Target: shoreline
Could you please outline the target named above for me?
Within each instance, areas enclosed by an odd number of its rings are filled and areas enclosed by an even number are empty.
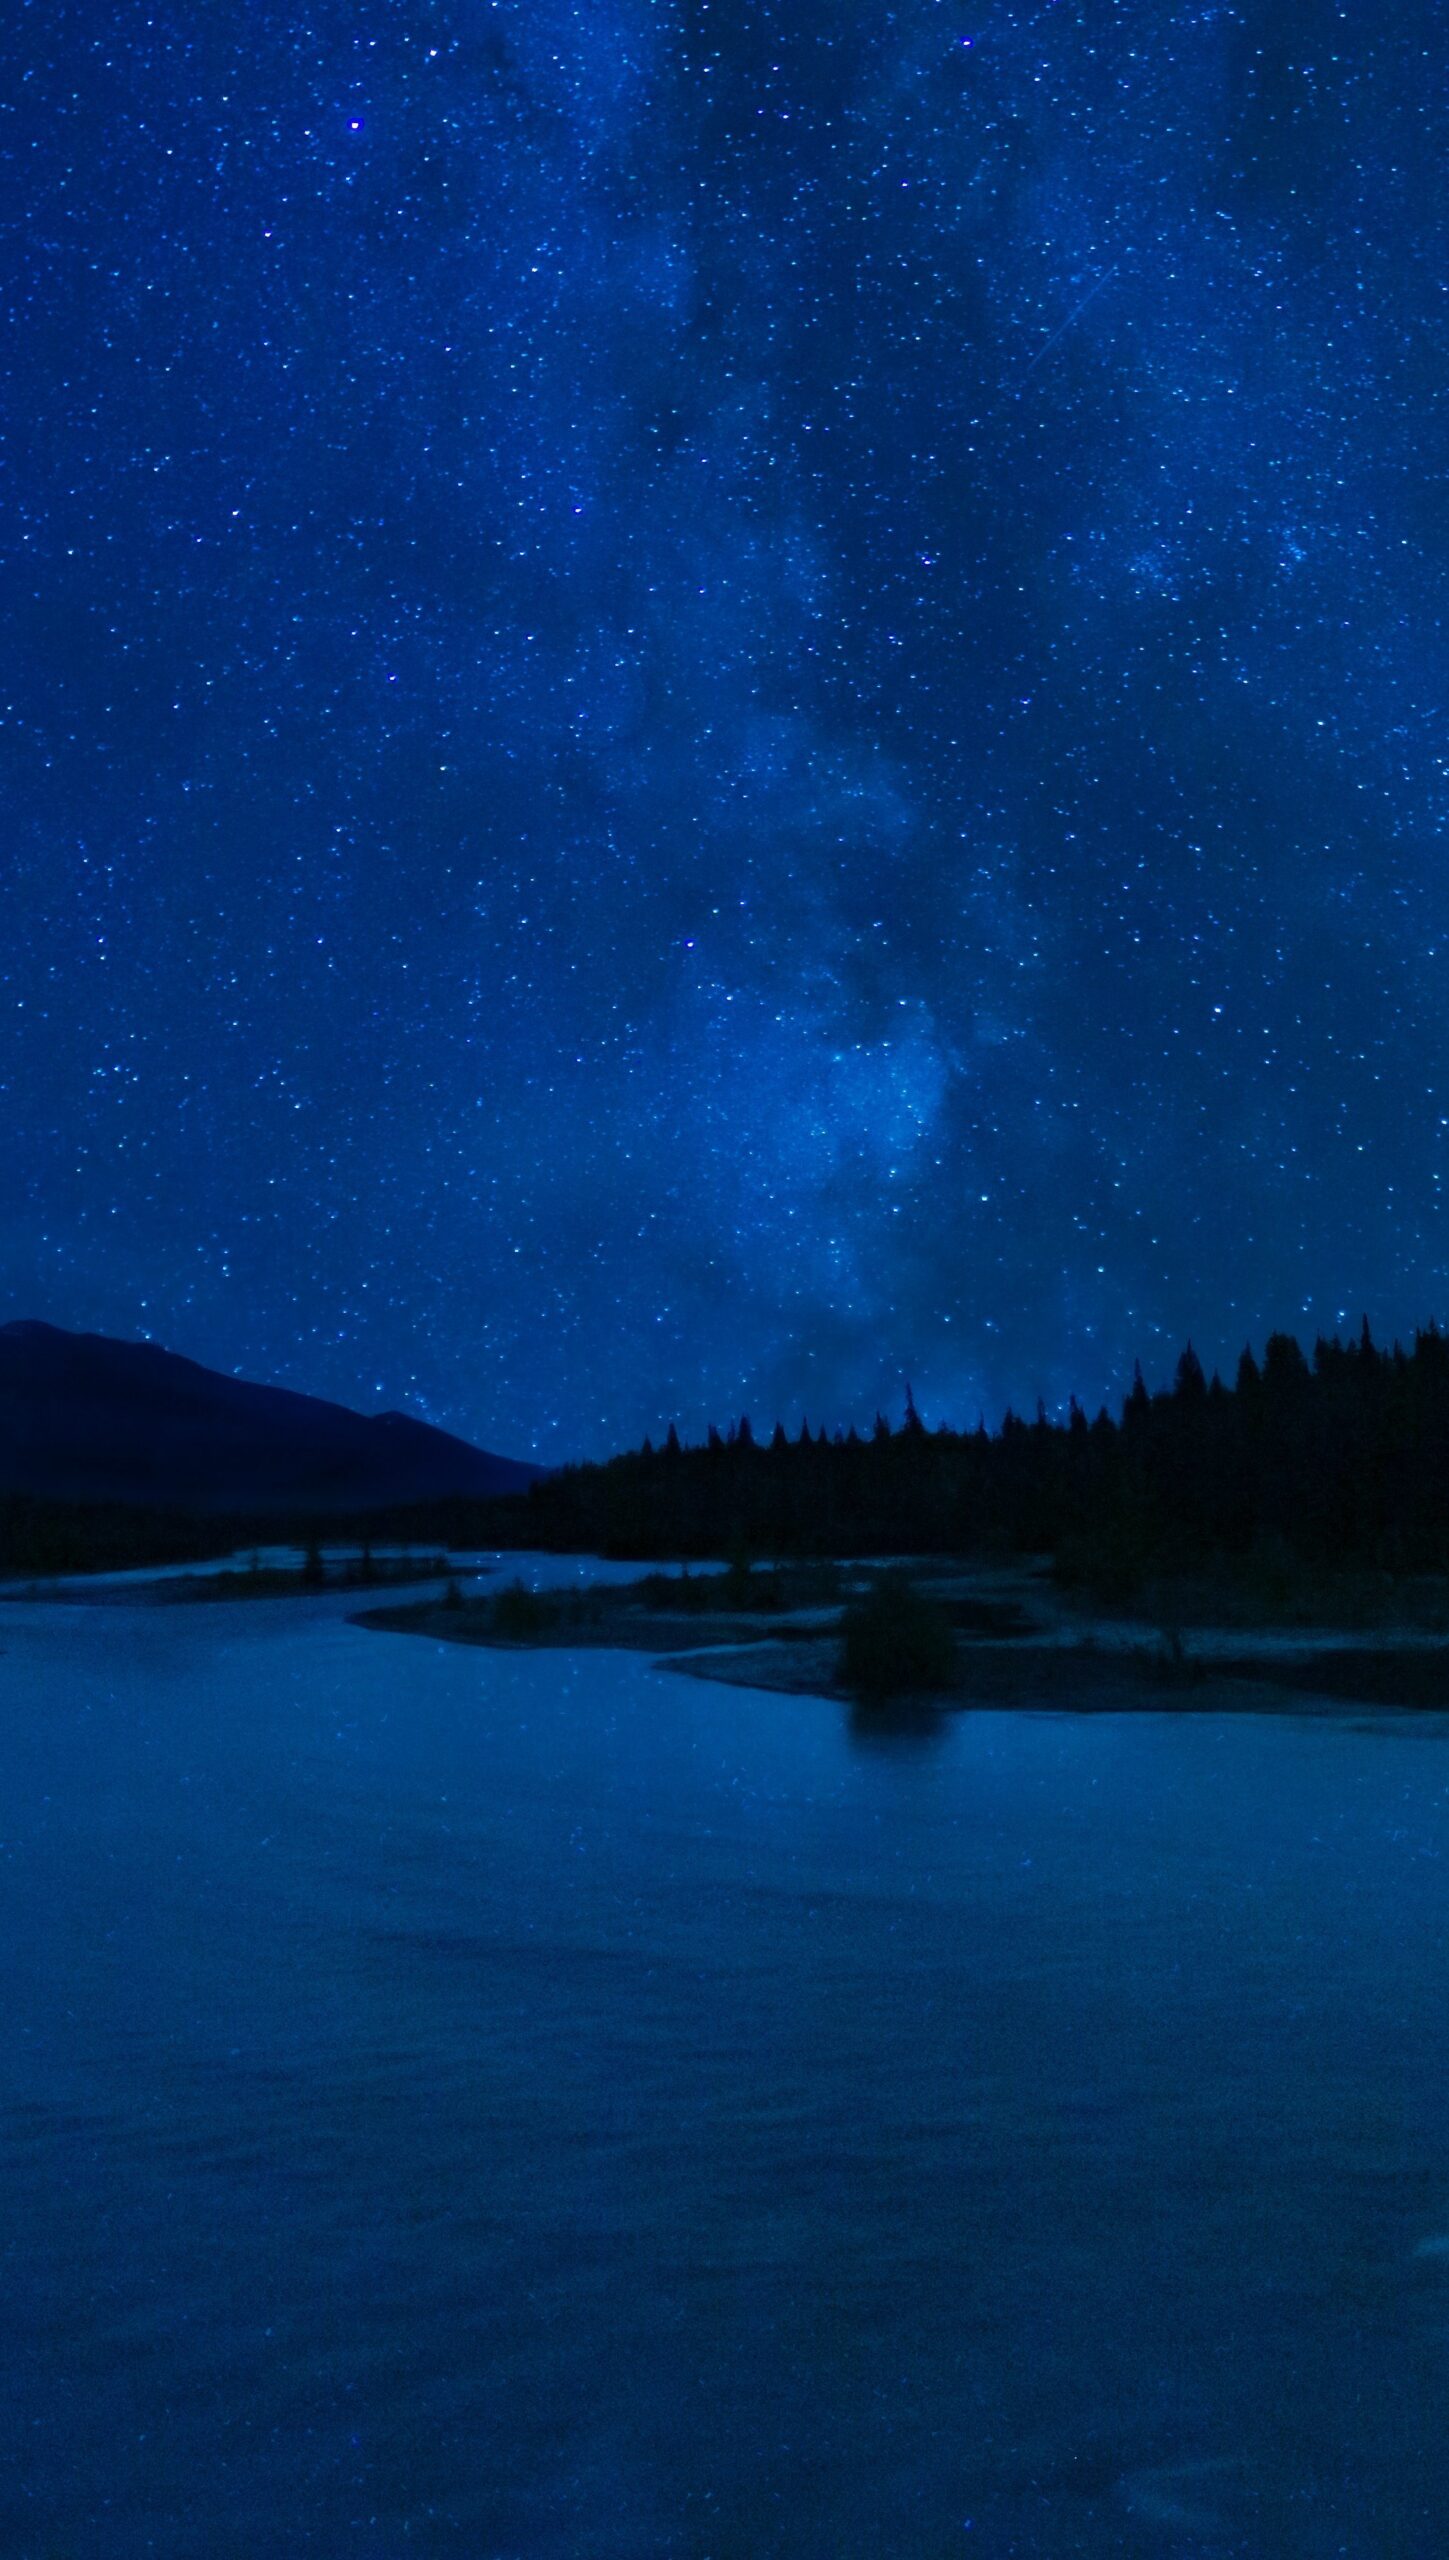
[[[1348,1713],[1358,1709],[1449,1714],[1449,1643],[1411,1628],[1378,1642],[1359,1631],[1204,1629],[1180,1646],[1128,1621],[1093,1630],[1040,1620],[1008,1635],[958,1632],[955,1674],[949,1686],[882,1701],[876,1712],[988,1709],[1200,1713]],[[526,1632],[499,1632],[488,1600],[452,1605],[433,1599],[357,1611],[348,1622],[370,1630],[503,1651],[624,1649],[649,1655],[653,1668],[723,1685],[857,1705],[839,1670],[839,1632],[833,1611],[689,1612],[642,1606],[630,1585],[574,1596],[555,1621]]]

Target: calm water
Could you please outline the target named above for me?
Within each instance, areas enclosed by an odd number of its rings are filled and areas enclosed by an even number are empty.
[[[497,1656],[357,1632],[322,1603],[188,1612],[60,1606],[0,1613],[0,1959],[8,2082],[0,2171],[6,2337],[0,2548],[9,2560],[288,2560],[306,2553],[510,2560],[933,2560],[945,2554],[1187,2560],[1443,2560],[1449,2526],[1449,1736],[1324,1721],[980,1716],[902,1741],[852,1732],[837,1709],[662,1677],[627,1654]]]

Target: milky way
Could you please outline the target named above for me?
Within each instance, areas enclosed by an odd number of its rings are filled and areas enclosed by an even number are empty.
[[[715,0],[354,0],[293,11],[32,2],[19,12],[3,109],[3,1043],[0,1311],[154,1337],[214,1363],[370,1404],[403,1402],[499,1446],[556,1457],[730,1414],[863,1420],[913,1386],[926,1418],[1111,1391],[1194,1336],[1209,1363],[1268,1330],[1449,1313],[1441,1195],[1449,1129],[1444,588],[1449,347],[1443,17],[1284,0],[1214,6]]]

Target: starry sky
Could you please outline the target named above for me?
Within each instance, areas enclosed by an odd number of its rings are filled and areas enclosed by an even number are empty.
[[[1166,0],[254,0],[21,0],[0,105],[0,806],[0,1312],[153,1337],[220,1367],[427,1416],[518,1455],[596,1454],[678,1419],[865,1420],[912,1384],[927,1420],[1121,1391],[1135,1356],[1162,1375],[1189,1333],[1210,1365],[1266,1331],[1449,1314],[1443,1196],[1449,1149],[1448,665],[1449,216],[1443,16],[1424,2]]]

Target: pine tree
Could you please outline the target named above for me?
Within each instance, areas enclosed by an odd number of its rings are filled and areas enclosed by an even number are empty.
[[[1178,1361],[1175,1379],[1175,1394],[1183,1403],[1197,1405],[1205,1399],[1206,1383],[1201,1363],[1190,1340]]]

